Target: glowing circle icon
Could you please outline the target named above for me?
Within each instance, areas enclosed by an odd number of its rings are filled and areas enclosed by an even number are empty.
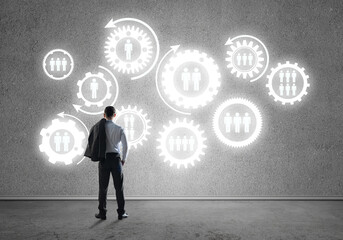
[[[62,80],[67,78],[72,73],[74,66],[74,62],[72,56],[66,51],[62,49],[55,49],[53,50],[52,50],[46,54],[43,60],[43,69],[47,76],[55,80]]]
[[[122,107],[118,112],[114,120],[118,125],[123,126],[128,142],[129,147],[133,147],[137,148],[138,145],[143,145],[143,141],[147,141],[147,135],[150,135],[149,129],[152,127],[149,125],[150,121],[147,117],[147,114],[143,113],[143,109],[138,109],[136,106],[132,108],[130,105],[126,108]]]
[[[170,166],[176,165],[178,169],[183,165],[186,169],[190,165],[194,166],[195,161],[200,161],[200,156],[205,154],[204,149],[208,147],[204,143],[206,139],[203,135],[204,131],[200,130],[200,125],[194,125],[194,121],[188,121],[185,117],[182,121],[178,119],[174,122],[169,121],[169,126],[163,126],[164,130],[159,133],[161,138],[157,139],[159,144],[157,148],[161,151],[160,156],[164,157],[164,162],[170,161]]]
[[[300,67],[299,67],[297,63],[292,64],[288,61],[284,64],[279,63],[277,67],[271,69],[271,74],[267,76],[268,82],[266,85],[269,90],[269,95],[273,96],[276,102],[280,102],[284,105],[289,104],[293,105],[296,100],[300,102],[303,96],[307,94],[307,89],[310,85],[308,82],[309,76],[305,74],[305,69]]]
[[[172,55],[163,67],[161,83],[162,91],[168,100],[176,106],[187,110],[196,109],[204,106],[213,100],[215,95],[217,95],[221,82],[221,75],[218,67],[213,58],[209,57],[206,53],[195,50],[185,50]]]
[[[140,78],[148,73],[153,68],[157,61],[159,54],[159,44],[157,36],[151,27],[143,21],[132,18],[124,18],[115,21],[111,21],[106,27],[112,30],[105,43],[105,56],[108,62],[113,69],[121,73],[133,76],[132,80]]]
[[[218,107],[214,115],[213,120],[213,125],[216,136],[218,137],[220,141],[229,146],[237,148],[246,146],[250,144],[256,140],[261,131],[262,125],[262,119],[261,114],[258,108],[253,103],[248,100],[241,98],[234,98],[225,101]]]
[[[266,71],[269,63],[269,54],[267,49],[263,42],[257,38],[249,35],[243,35],[232,38],[229,38],[226,44],[229,48],[227,51],[227,56],[226,60],[228,63],[227,67],[231,70],[231,74],[235,75],[237,78],[241,78],[249,80],[251,82],[258,80]]]
[[[85,133],[77,128],[75,122],[71,120],[66,121],[62,121],[59,119],[53,119],[51,125],[47,128],[43,128],[40,133],[42,137],[42,142],[39,147],[40,151],[45,153],[49,157],[48,161],[54,164],[58,162],[64,163],[66,165],[72,164],[74,159],[78,156],[82,156],[84,152],[83,143],[84,138],[85,140]]]

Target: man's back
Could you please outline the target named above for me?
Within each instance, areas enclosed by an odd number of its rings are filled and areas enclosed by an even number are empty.
[[[125,161],[127,155],[127,151],[128,147],[126,136],[124,131],[123,128],[116,124],[111,120],[106,120],[105,126],[106,138],[106,153],[112,153],[110,152],[116,153],[120,153],[120,147],[119,143],[121,142],[122,146],[122,161]]]

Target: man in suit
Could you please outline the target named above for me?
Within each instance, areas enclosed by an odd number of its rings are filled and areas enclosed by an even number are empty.
[[[128,150],[128,145],[125,133],[123,128],[113,122],[113,120],[116,116],[116,112],[114,106],[107,106],[104,111],[104,118],[102,119],[91,128],[90,134],[88,140],[88,145],[84,156],[90,157],[94,161],[98,161],[99,185],[99,194],[98,199],[99,203],[98,208],[100,212],[94,216],[105,221],[106,215],[107,192],[110,178],[110,174],[112,174],[116,194],[116,198],[118,207],[117,211],[119,220],[120,220],[129,216],[124,210],[125,203],[123,191],[123,176],[122,167],[126,161]],[[120,149],[119,145],[120,141],[122,145],[122,157],[120,154]]]

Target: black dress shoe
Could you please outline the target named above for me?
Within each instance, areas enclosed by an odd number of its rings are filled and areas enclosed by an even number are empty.
[[[106,220],[106,215],[102,213],[97,213],[99,214],[95,214],[95,217],[102,220]]]
[[[126,213],[125,213],[121,215],[118,215],[118,219],[121,220],[124,218],[127,218],[129,215]]]

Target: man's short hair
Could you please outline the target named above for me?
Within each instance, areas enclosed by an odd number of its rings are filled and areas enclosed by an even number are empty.
[[[113,117],[113,116],[116,112],[115,108],[112,106],[107,106],[104,111],[105,115],[108,117]]]

